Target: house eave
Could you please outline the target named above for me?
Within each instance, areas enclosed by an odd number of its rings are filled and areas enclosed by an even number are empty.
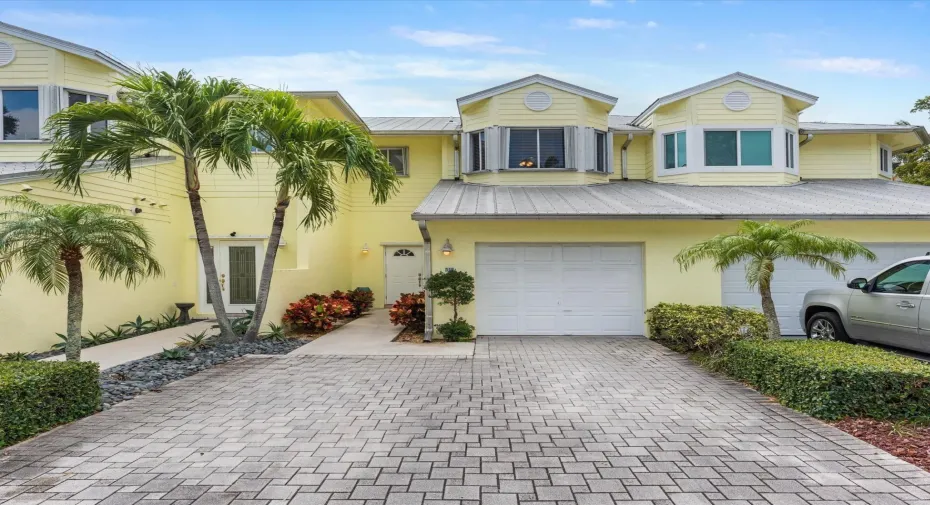
[[[617,103],[618,98],[602,93],[538,74],[535,74],[530,76],[493,87],[456,99],[459,110],[463,106],[480,101],[493,96],[534,84],[541,84],[564,91],[575,94],[613,106]]]
[[[367,124],[342,95],[337,91],[290,91],[291,94],[298,97],[314,99],[326,99],[333,103],[336,108],[352,121],[358,124],[367,131],[369,131]]]
[[[134,69],[123,63],[114,57],[101,51],[53,37],[26,29],[21,27],[2,22],[0,22],[0,33],[5,33],[9,35],[66,52],[92,60],[111,68],[125,75],[132,75],[137,73]]]

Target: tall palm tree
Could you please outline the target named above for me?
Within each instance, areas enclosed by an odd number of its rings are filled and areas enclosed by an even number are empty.
[[[279,245],[286,212],[293,198],[306,203],[307,211],[299,224],[306,229],[316,229],[332,222],[338,210],[338,204],[333,185],[339,177],[346,182],[367,178],[369,182],[369,191],[375,204],[383,204],[396,190],[399,182],[394,169],[381,154],[368,134],[353,123],[327,118],[305,120],[293,94],[281,91],[252,91],[250,95],[250,113],[240,119],[254,128],[253,133],[257,148],[267,153],[277,166],[275,203],[270,235],[262,269],[252,321],[245,335],[247,341],[256,340],[267,303],[277,250]]]
[[[82,194],[81,175],[88,162],[102,163],[110,173],[132,179],[132,158],[162,152],[171,153],[183,161],[185,179],[196,235],[205,273],[207,287],[222,334],[228,338],[234,335],[222,298],[215,264],[201,202],[199,174],[201,170],[214,171],[221,160],[233,172],[240,175],[251,173],[251,130],[245,122],[232,120],[242,108],[246,87],[238,80],[222,80],[209,78],[199,82],[188,70],[181,70],[176,76],[153,70],[145,70],[116,82],[121,89],[117,102],[95,102],[73,105],[51,116],[46,125],[54,143],[41,158],[59,186]],[[110,127],[101,131],[93,131],[89,125],[107,120]]]
[[[746,279],[750,288],[757,288],[761,296],[763,312],[768,322],[768,338],[779,338],[781,334],[771,290],[771,284],[775,268],[775,261],[781,259],[798,261],[815,268],[823,268],[837,279],[846,269],[839,259],[847,262],[860,256],[874,262],[876,257],[872,252],[857,242],[843,238],[829,237],[799,230],[814,223],[809,220],[801,220],[785,225],[772,221],[764,223],[746,220],[741,222],[735,234],[722,234],[684,249],[674,257],[684,271],[702,259],[713,261],[715,270],[722,271],[742,261],[747,260]]]
[[[42,204],[22,196],[1,199],[9,208],[0,214],[0,284],[12,272],[14,260],[18,263],[20,273],[37,284],[47,293],[59,293],[67,290],[67,338],[65,348],[66,359],[76,361],[80,359],[83,306],[83,283],[82,260],[88,260],[90,267],[99,273],[101,280],[124,280],[127,286],[133,286],[145,278],[160,275],[163,271],[152,253],[153,241],[143,226],[127,216],[121,208],[112,205]]]

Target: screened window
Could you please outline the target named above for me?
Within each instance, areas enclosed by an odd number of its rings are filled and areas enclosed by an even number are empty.
[[[2,129],[3,133],[3,140],[38,140],[40,131],[38,90],[5,89],[0,92],[0,103],[2,103],[3,121]]]
[[[108,101],[106,96],[77,92],[72,92],[68,91],[68,105],[69,107],[77,103],[83,103],[104,102]],[[93,133],[101,132],[107,128],[107,121],[101,121],[92,124],[89,130]]]
[[[791,132],[786,132],[785,137],[785,144],[786,166],[789,168],[795,168],[795,134]]]
[[[595,131],[595,152],[596,156],[595,165],[595,170],[599,172],[607,172],[607,133]]]
[[[705,131],[705,166],[772,166],[771,130],[740,130],[738,131]]]
[[[388,161],[395,170],[396,174],[400,176],[404,176],[408,175],[407,158],[407,148],[403,147],[393,147],[389,148],[380,148],[379,151]]]
[[[564,129],[511,129],[509,133],[509,155],[508,164],[509,168],[565,168]]]
[[[880,170],[884,173],[890,173],[891,163],[891,155],[890,150],[884,147],[880,147]]]
[[[486,169],[486,140],[484,131],[477,131],[469,134],[470,136],[471,164],[470,171],[478,171]]]
[[[671,133],[663,135],[665,158],[665,169],[671,169],[687,166],[687,157],[686,132],[682,131],[680,132]]]

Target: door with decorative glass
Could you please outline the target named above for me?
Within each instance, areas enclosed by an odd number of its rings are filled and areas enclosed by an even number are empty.
[[[227,313],[232,314],[243,314],[248,310],[254,310],[260,271],[258,264],[262,257],[262,242],[250,242],[232,241],[213,244],[214,257],[223,300]],[[201,305],[205,307],[206,312],[213,313],[213,303],[206,288],[205,276],[201,266],[200,281],[200,293]]]

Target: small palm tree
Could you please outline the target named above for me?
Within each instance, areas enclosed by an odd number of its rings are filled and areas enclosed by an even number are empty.
[[[346,182],[361,179],[369,180],[369,191],[375,204],[383,204],[396,190],[399,182],[394,169],[380,152],[368,134],[353,123],[327,118],[306,120],[293,95],[282,91],[252,91],[250,95],[250,113],[239,117],[245,124],[253,128],[255,147],[267,153],[277,166],[276,186],[277,190],[271,229],[257,294],[255,310],[245,336],[246,341],[253,341],[258,338],[270,288],[276,255],[281,236],[286,212],[293,198],[306,203],[307,211],[300,223],[301,227],[316,229],[332,222],[338,210],[336,194],[332,185],[340,178]]]
[[[83,301],[83,283],[82,260],[88,260],[90,266],[99,273],[101,280],[123,279],[127,286],[134,286],[144,278],[161,275],[161,267],[151,253],[153,242],[144,227],[124,214],[122,209],[113,205],[42,204],[22,196],[1,199],[9,208],[0,214],[0,284],[12,272],[14,259],[18,263],[20,273],[37,284],[47,293],[60,293],[67,290],[67,331],[65,346],[66,360],[80,360]]]
[[[746,279],[750,288],[758,288],[761,298],[763,312],[768,322],[768,338],[779,338],[781,334],[771,290],[771,284],[775,268],[775,261],[781,259],[798,261],[815,268],[823,268],[837,279],[846,269],[837,257],[847,262],[860,256],[874,262],[876,257],[872,252],[857,242],[848,239],[829,237],[799,230],[814,223],[809,220],[798,220],[786,226],[772,221],[765,223],[742,221],[735,234],[722,234],[684,249],[674,258],[685,271],[700,260],[712,260],[717,271],[722,271],[742,261],[747,260]]]
[[[199,174],[201,170],[214,171],[221,160],[235,175],[251,174],[252,127],[242,121],[233,121],[245,101],[240,99],[247,88],[237,80],[207,79],[199,82],[188,70],[181,70],[176,76],[153,70],[144,70],[115,83],[121,88],[118,102],[95,102],[73,105],[51,116],[46,125],[53,143],[41,158],[59,186],[83,194],[80,177],[90,161],[101,164],[112,174],[131,179],[133,158],[162,152],[173,154],[183,162],[186,186],[198,244],[204,268],[207,287],[221,331],[228,338],[233,332],[222,301],[221,291],[201,201]],[[90,129],[91,124],[108,120],[109,128],[100,131]]]

